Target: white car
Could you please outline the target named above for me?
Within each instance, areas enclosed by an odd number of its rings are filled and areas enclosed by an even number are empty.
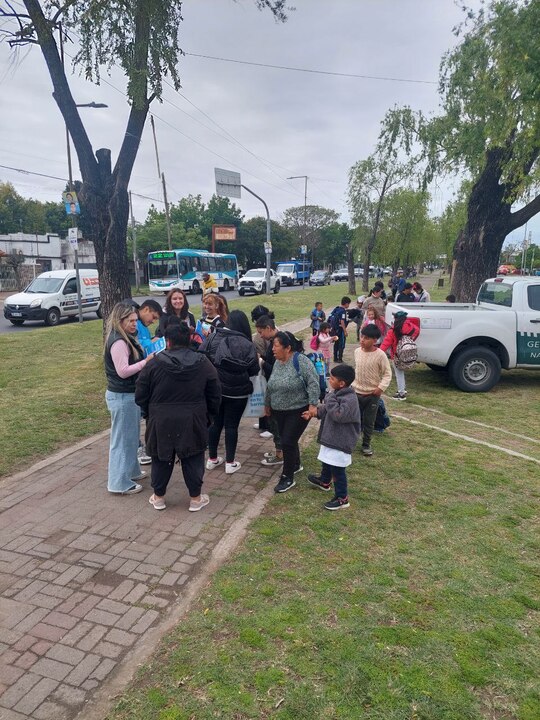
[[[331,275],[331,279],[335,281],[344,281],[348,280],[348,270],[346,267],[342,267],[335,270]]]
[[[266,277],[266,268],[250,269],[245,274],[239,281],[238,286],[238,290],[240,297],[247,293],[264,294],[267,292]],[[275,294],[279,293],[280,287],[280,281],[274,270],[270,270],[270,290]]]

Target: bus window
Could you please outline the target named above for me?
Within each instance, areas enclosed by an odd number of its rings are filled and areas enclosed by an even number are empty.
[[[178,271],[180,276],[187,274],[188,270],[188,262],[189,258],[183,257],[179,257],[178,260]]]
[[[201,257],[199,258],[200,266],[200,270],[203,271],[208,271],[209,269],[209,261],[208,257]]]
[[[206,259],[208,263],[208,268],[210,272],[216,272],[216,258],[212,257],[211,257],[206,258]]]
[[[196,272],[200,272],[201,270],[200,259],[198,256],[194,256],[189,258],[192,270]]]

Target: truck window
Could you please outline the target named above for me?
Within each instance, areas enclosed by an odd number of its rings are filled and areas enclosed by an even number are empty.
[[[483,302],[505,307],[512,307],[512,285],[492,282],[483,283],[478,295],[478,302]]]
[[[530,285],[527,290],[528,304],[530,309],[537,311],[540,311],[540,284],[538,285]]]

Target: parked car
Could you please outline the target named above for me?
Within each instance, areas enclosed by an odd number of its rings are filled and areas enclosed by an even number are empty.
[[[247,293],[264,294],[267,292],[266,277],[266,268],[250,269],[245,274],[239,281],[238,286],[239,295],[243,296]],[[280,281],[275,271],[270,269],[270,290],[275,294],[279,293],[280,287]]]
[[[354,274],[355,278],[363,278],[364,272],[363,268],[359,266],[355,266],[354,269]]]
[[[315,270],[311,275],[309,279],[309,285],[316,285],[314,286],[320,285],[322,286],[331,284],[331,278],[328,272],[324,270]]]
[[[348,280],[348,269],[343,267],[335,270],[331,275],[331,279],[337,281],[344,281]]]
[[[417,341],[418,361],[435,370],[447,369],[450,380],[461,390],[467,392],[487,392],[498,382],[503,368],[508,370],[514,368],[540,369],[540,279],[523,279],[518,276],[501,276],[484,281],[478,293],[476,303],[427,303],[402,305],[388,302],[385,319],[391,324],[395,311],[406,309],[410,316],[420,320],[420,334]]]

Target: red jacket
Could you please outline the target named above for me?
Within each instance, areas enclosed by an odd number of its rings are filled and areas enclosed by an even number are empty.
[[[407,318],[402,327],[402,334],[411,336],[413,340],[416,340],[420,332],[420,323],[419,318]],[[390,356],[393,360],[397,347],[398,339],[394,332],[392,326],[388,331],[388,332],[379,349],[385,351],[390,348]]]

